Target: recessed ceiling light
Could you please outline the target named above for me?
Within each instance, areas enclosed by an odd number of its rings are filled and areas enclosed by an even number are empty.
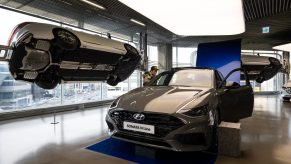
[[[284,51],[291,52],[291,43],[286,44],[280,45],[273,47],[273,49]]]
[[[147,26],[145,24],[139,21],[134,19],[131,19],[129,20],[137,24],[143,26]]]
[[[92,6],[96,7],[100,9],[105,10],[106,8],[98,4],[92,2],[88,0],[80,0]]]
[[[245,25],[243,11],[242,0],[170,0],[166,1],[160,0],[138,0],[138,2],[135,0],[118,0],[121,2],[167,29],[178,35],[194,36],[209,35],[231,35],[243,33],[245,30]]]
[[[270,31],[270,27],[268,26],[264,26],[266,27],[262,27],[262,33],[269,33]]]

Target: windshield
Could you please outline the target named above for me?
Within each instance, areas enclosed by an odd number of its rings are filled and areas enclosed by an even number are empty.
[[[213,85],[213,78],[212,76],[213,72],[212,70],[200,69],[189,69],[187,70],[182,70],[175,72],[166,72],[159,75],[151,84],[151,85],[158,86],[177,86],[196,87],[212,87]]]

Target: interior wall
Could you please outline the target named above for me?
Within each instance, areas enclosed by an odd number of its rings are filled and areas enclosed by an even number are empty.
[[[160,71],[164,71],[172,68],[172,53],[173,55],[172,48],[172,44],[162,44],[158,45],[158,64]]]

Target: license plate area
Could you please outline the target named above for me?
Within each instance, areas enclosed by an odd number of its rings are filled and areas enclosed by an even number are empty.
[[[133,131],[141,132],[151,134],[155,134],[155,127],[152,125],[141,124],[137,123],[129,122],[124,121],[123,124],[123,129]]]

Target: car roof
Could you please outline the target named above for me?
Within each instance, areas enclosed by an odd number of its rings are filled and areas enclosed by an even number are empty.
[[[175,72],[181,70],[194,69],[204,69],[211,70],[215,70],[215,69],[207,67],[175,67],[177,68],[173,68],[170,70],[168,71],[172,71]]]

